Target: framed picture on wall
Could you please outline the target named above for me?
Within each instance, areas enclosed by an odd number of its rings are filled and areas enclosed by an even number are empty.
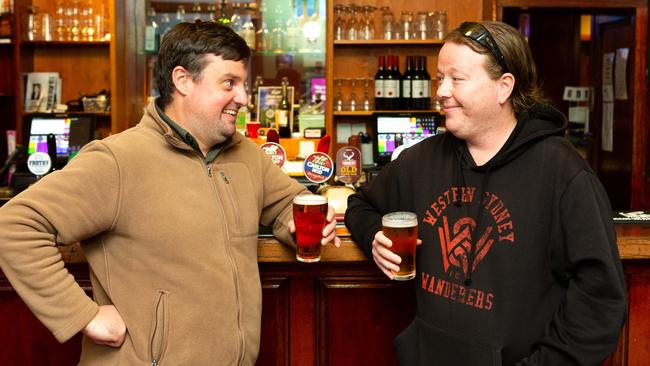
[[[257,103],[257,113],[258,119],[261,128],[276,128],[275,123],[275,111],[279,104],[282,98],[282,86],[261,86],[258,88]],[[293,110],[294,90],[294,86],[287,86],[287,98],[291,108],[289,115],[289,126],[291,131],[293,131]]]

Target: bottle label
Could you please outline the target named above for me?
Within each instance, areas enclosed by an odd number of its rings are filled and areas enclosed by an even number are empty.
[[[425,98],[428,93],[426,90],[426,84],[424,80],[413,80],[412,83],[412,97],[415,98]]]
[[[383,98],[384,96],[384,80],[380,79],[375,79],[374,87],[375,91],[375,97],[378,98]]]
[[[425,97],[427,98],[431,97],[432,93],[431,92],[431,80],[424,80],[425,84]]]
[[[411,98],[411,80],[403,80],[402,83],[402,97],[407,98]]]
[[[251,50],[255,50],[256,43],[255,40],[255,33],[254,29],[243,29],[242,32],[242,37],[245,41],[248,46]]]
[[[147,26],[145,29],[145,35],[144,50],[147,52],[153,52],[157,51],[156,38],[156,27],[151,26]]]
[[[244,131],[246,128],[246,124],[249,123],[251,118],[249,109],[246,107],[241,107],[238,112],[236,118],[236,129],[239,130]]]
[[[278,128],[283,127],[288,127],[288,111],[284,110],[280,110],[278,109],[275,116],[276,118],[276,124]]]
[[[384,90],[385,98],[398,98],[400,97],[399,88],[399,81],[397,80],[384,80]]]

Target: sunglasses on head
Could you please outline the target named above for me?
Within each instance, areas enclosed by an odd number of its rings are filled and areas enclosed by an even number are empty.
[[[508,72],[508,68],[506,66],[504,57],[491,34],[488,31],[482,24],[474,22],[463,22],[459,28],[460,33],[466,37],[475,41],[485,48],[494,56],[504,72]]]

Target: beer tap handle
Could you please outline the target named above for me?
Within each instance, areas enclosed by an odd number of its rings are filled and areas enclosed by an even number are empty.
[[[328,154],[330,147],[331,142],[331,138],[329,134],[325,134],[319,141],[317,147],[317,152],[321,152],[327,154]]]

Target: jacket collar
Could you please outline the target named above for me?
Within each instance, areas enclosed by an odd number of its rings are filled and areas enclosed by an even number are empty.
[[[194,148],[187,143],[184,138],[165,121],[158,111],[156,104],[157,97],[149,103],[146,108],[145,113],[139,124],[146,128],[150,128],[155,130],[161,134],[169,144],[181,150],[194,150]],[[221,152],[222,152],[240,143],[245,137],[239,133],[235,133],[221,148]]]

